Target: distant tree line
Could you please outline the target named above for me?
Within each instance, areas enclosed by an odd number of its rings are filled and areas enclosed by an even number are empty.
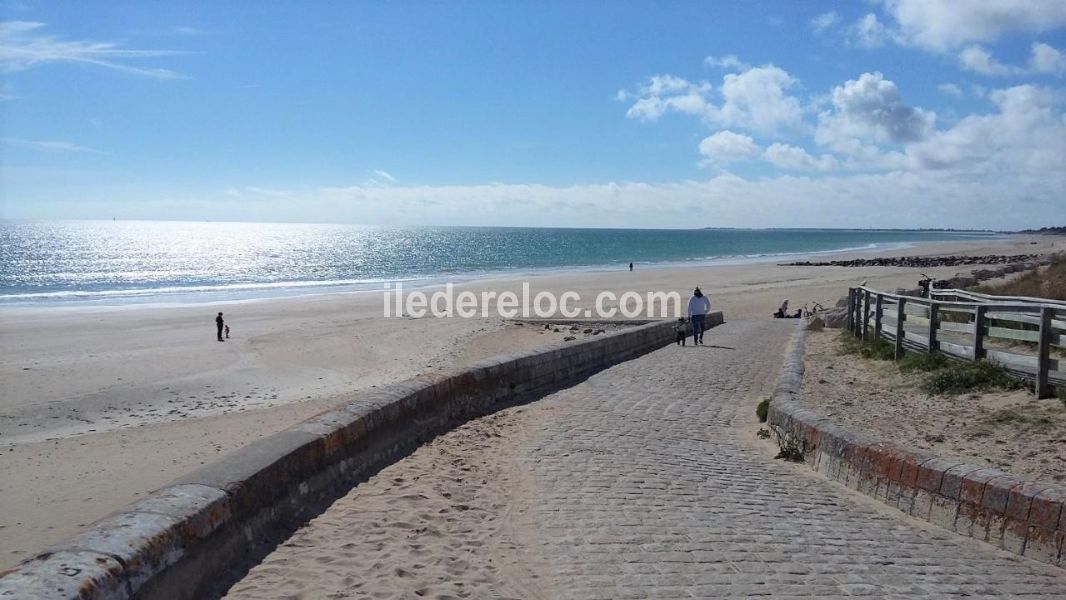
[[[1045,227],[1038,229],[1028,229],[1020,231],[1019,233],[1040,234],[1066,235],[1066,227],[1060,226],[1058,227]]]

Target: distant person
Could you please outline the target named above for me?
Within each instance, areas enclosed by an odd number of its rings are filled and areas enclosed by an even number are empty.
[[[688,315],[692,325],[694,345],[699,345],[703,344],[703,335],[705,324],[705,317],[710,312],[711,306],[709,298],[704,295],[698,286],[696,287],[688,303]]]
[[[222,312],[218,312],[215,320],[217,328],[217,341],[224,342],[223,333],[225,325]]]
[[[779,310],[782,315],[787,317],[789,313],[788,312],[789,300],[785,299],[781,305],[779,309]]]
[[[629,271],[632,272],[633,270],[633,264],[631,261],[629,264]]]
[[[226,340],[230,338],[230,327],[227,323],[224,327],[225,336]]]
[[[687,331],[688,325],[684,317],[679,317],[673,326],[676,333],[676,345],[686,346]]]

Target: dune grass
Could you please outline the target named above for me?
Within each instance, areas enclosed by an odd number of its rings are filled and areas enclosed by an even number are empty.
[[[856,337],[850,332],[843,330],[840,336],[840,354],[845,355],[852,354],[861,356],[862,358],[878,360],[893,360],[895,356],[894,346],[882,339],[876,339],[870,338],[863,340]]]
[[[930,373],[923,382],[922,388],[932,394],[944,394],[953,395],[984,391],[1023,389],[1027,387],[1026,383],[1007,374],[1001,366],[987,361],[967,362],[952,362]]]
[[[926,374],[919,387],[928,393],[954,395],[984,391],[1025,389],[1028,384],[1009,375],[1001,366],[988,361],[962,362],[950,360],[941,354],[908,352],[895,364],[899,370],[906,373],[918,372]],[[854,355],[865,359],[887,361],[895,358],[893,345],[881,339],[860,340],[845,330],[839,338],[841,355]]]
[[[1030,271],[1012,281],[999,284],[978,286],[970,289],[975,292],[993,295],[1039,297],[1060,300],[1066,300],[1066,254],[1058,253],[1053,259],[1050,265]]]

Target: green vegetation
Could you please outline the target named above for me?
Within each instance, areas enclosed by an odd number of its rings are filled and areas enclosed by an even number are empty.
[[[976,362],[953,362],[938,370],[931,373],[924,382],[923,387],[926,391],[932,394],[958,394],[978,391],[1022,389],[1026,387],[1025,383],[1008,375],[1003,368],[996,364],[985,361]]]
[[[782,459],[791,462],[804,462],[804,455],[802,449],[793,442],[782,440],[779,440],[780,452],[774,457],[777,459]]]
[[[762,423],[766,422],[768,417],[768,410],[770,401],[769,399],[765,399],[758,403],[756,408],[756,412],[759,422]]]
[[[852,333],[845,330],[841,334],[840,338],[841,344],[841,354],[857,354],[863,358],[879,360],[893,360],[895,357],[893,345],[881,339],[874,339],[870,336],[866,341],[855,337]]]
[[[1041,297],[1059,300],[1066,300],[1066,255],[1060,253],[1056,255],[1049,266],[1031,271],[1012,281],[1000,284],[979,286],[971,289],[977,292],[991,295]]]
[[[1028,384],[1010,376],[1001,366],[987,361],[969,362],[959,362],[950,360],[942,354],[907,352],[896,364],[901,372],[921,372],[927,374],[921,386],[929,394],[959,394],[979,391],[1024,389]],[[840,338],[840,353],[844,355],[857,355],[863,358],[877,360],[894,360],[894,346],[883,340],[868,339],[864,341],[854,337],[850,332],[844,331]]]
[[[904,356],[897,364],[901,372],[931,372],[948,367],[948,360],[944,355],[937,353],[932,354],[928,353],[908,352]]]

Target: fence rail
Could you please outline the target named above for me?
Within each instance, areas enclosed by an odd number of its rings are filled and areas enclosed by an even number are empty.
[[[848,329],[862,339],[883,339],[895,345],[895,359],[901,358],[906,351],[936,353],[958,360],[986,360],[999,364],[1010,374],[1033,382],[1037,398],[1050,396],[1052,387],[1066,386],[1066,363],[1057,357],[1066,346],[1066,302],[1037,298],[991,296],[958,290],[934,290],[929,299],[881,292],[867,287],[849,288],[848,303]]]

